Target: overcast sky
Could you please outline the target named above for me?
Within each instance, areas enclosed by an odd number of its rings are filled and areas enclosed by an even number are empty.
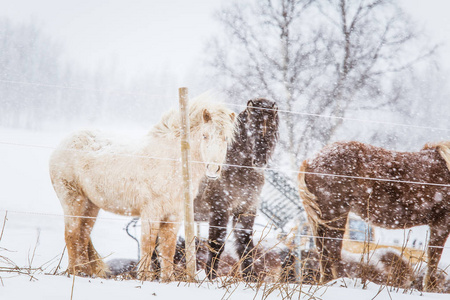
[[[220,5],[221,0],[162,0],[158,1],[150,0],[0,0],[0,15],[7,16],[14,20],[28,22],[32,20],[42,25],[44,31],[54,36],[62,42],[69,57],[88,69],[101,63],[108,64],[112,62],[118,64],[128,72],[138,72],[144,68],[149,69],[167,67],[184,74],[199,54],[203,53],[204,41],[214,30],[216,24],[213,20],[212,14]]]
[[[99,64],[116,64],[130,76],[149,70],[158,70],[168,68],[182,77],[194,68],[198,57],[204,53],[204,43],[206,38],[217,32],[217,23],[213,19],[213,13],[228,1],[217,0],[67,0],[0,0],[0,15],[9,17],[14,20],[28,22],[32,19],[41,25],[45,31],[63,43],[68,57],[84,67],[90,68]],[[398,0],[420,25],[435,39],[449,44],[443,46],[450,51],[450,19],[448,15],[450,8],[450,0]],[[446,65],[450,67],[450,53],[444,60]]]

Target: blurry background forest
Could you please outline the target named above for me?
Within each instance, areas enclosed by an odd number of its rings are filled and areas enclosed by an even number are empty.
[[[25,21],[0,12],[0,127],[34,130],[70,130],[84,126],[149,129],[171,105],[176,105],[178,86],[187,85],[193,95],[212,89],[222,94],[222,100],[234,105],[233,109],[239,112],[250,98],[265,97],[277,101],[282,121],[281,140],[277,151],[290,154],[279,156],[278,163],[294,166],[328,143],[338,140],[357,140],[397,150],[418,150],[425,142],[449,139],[448,113],[450,109],[449,73],[446,43],[408,13],[409,1],[371,0],[248,0],[244,1],[214,1],[200,10],[207,18],[195,13],[196,1],[192,5],[192,11],[187,11],[179,1],[165,5],[182,5],[165,21],[161,21],[166,10],[158,10],[162,4],[150,4],[148,13],[136,10],[138,1],[127,2],[113,1],[107,9],[87,10],[101,24],[111,17],[116,22],[110,27],[103,24],[103,34],[115,36],[115,42],[132,45],[128,37],[144,32],[140,39],[151,37],[150,48],[155,48],[132,67],[120,62],[120,56],[105,54],[103,60],[94,60],[80,51],[78,59],[73,59],[72,45],[51,31],[44,18],[58,17],[58,10],[40,20],[39,14]],[[173,32],[183,31],[185,26],[203,38],[179,40]],[[195,52],[185,66],[180,64],[174,49],[181,52]],[[161,13],[161,20],[151,25],[125,20],[150,18]],[[161,45],[168,41],[167,56],[162,56]],[[107,16],[114,7],[116,14]],[[82,12],[73,18],[84,18]],[[209,30],[199,32],[205,25]]]

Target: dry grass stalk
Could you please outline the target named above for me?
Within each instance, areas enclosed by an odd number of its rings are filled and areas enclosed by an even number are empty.
[[[266,299],[275,293],[280,299],[288,299],[305,297],[311,299],[319,299],[326,291],[328,286],[319,284],[319,274],[318,270],[320,255],[314,251],[304,252],[303,259],[299,262],[299,258],[289,253],[290,262],[285,264],[277,250],[282,241],[272,244],[267,248],[262,244],[268,239],[271,228],[266,228],[255,245],[255,250],[248,255],[253,255],[254,265],[258,272],[253,282],[247,282],[242,278],[240,267],[242,262],[246,257],[235,259],[225,251],[219,266],[221,266],[220,276],[212,282],[206,277],[199,279],[194,283],[187,282],[187,275],[184,268],[185,260],[182,244],[178,247],[176,261],[174,265],[175,273],[172,281],[177,281],[179,285],[212,286],[220,288],[224,291],[222,299],[229,299],[241,285],[255,292],[254,299]],[[367,233],[359,262],[344,261],[340,271],[342,276],[353,278],[360,278],[364,289],[371,282],[379,284],[380,288],[374,298],[378,296],[385,288],[388,293],[395,292],[411,293],[414,291],[423,289],[421,282],[423,278],[424,268],[424,253],[419,257],[414,258],[417,262],[413,262],[412,258],[405,251],[410,238],[410,233],[404,236],[404,241],[399,252],[389,251],[382,255],[378,254],[370,246],[369,237]],[[30,276],[30,280],[35,280],[35,275],[45,271],[52,264],[57,262],[57,266],[47,275],[56,275],[60,267],[65,250],[59,255],[37,268],[33,266],[40,235],[39,231],[34,248],[29,252],[28,267],[20,267],[5,256],[0,256],[0,261],[4,263],[0,268],[0,272],[11,274]],[[196,246],[199,271],[203,269],[206,261],[204,255],[207,243],[199,241]],[[139,263],[135,261],[135,265],[126,272],[110,277],[115,280],[123,280],[136,279],[139,275],[134,268]],[[446,268],[442,272],[442,292],[450,292],[450,280],[445,280]],[[157,280],[159,275],[159,268],[156,257],[153,257],[154,270],[152,274],[153,280]],[[301,264],[300,274],[296,274],[294,266],[297,262]],[[75,278],[72,278],[71,299],[74,292]],[[6,217],[4,217],[1,237],[5,231]],[[270,257],[274,252],[278,255],[277,260]],[[230,242],[231,231],[226,242]],[[279,265],[274,267],[275,260]],[[4,283],[0,276],[0,282]]]

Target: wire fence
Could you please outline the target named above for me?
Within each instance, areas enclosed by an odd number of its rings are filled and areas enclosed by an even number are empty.
[[[237,168],[261,170],[261,171],[268,170],[284,173],[305,174],[330,177],[353,179],[357,179],[374,181],[398,183],[405,184],[424,185],[429,186],[450,187],[450,184],[444,184],[420,181],[398,180],[386,178],[379,178],[347,175],[326,173],[301,171],[290,169],[284,169],[265,167],[247,166],[223,163],[222,166]],[[114,156],[133,157],[146,159],[150,159],[172,161],[177,161],[181,163],[181,158],[160,157],[145,155],[140,155],[121,153],[109,153],[108,155]],[[58,148],[57,147],[45,145],[41,145],[20,143],[16,143],[5,141],[0,141],[0,145],[16,146],[23,147],[38,148],[54,150]],[[60,150],[72,152],[90,153],[94,153],[95,151],[72,149],[60,149]],[[192,160],[189,162],[196,164],[217,164],[213,162]]]
[[[330,115],[317,114],[313,113],[301,112],[285,110],[280,109],[276,109],[257,107],[253,106],[252,109],[256,109],[268,111],[277,111],[278,113],[282,113],[298,115],[312,117],[326,118],[331,119],[335,119],[347,121],[361,122],[377,124],[390,125],[409,128],[420,129],[432,130],[441,131],[445,131],[449,132],[450,129],[437,127],[408,124],[391,122],[363,119],[358,118],[342,117]],[[246,108],[248,106],[237,104],[221,102],[234,107]]]
[[[99,92],[107,94],[111,94],[112,93],[124,95],[135,96],[155,97],[168,98],[168,96],[164,94],[157,94],[139,93],[120,90],[112,89],[108,90],[106,89],[102,89],[86,87],[73,85],[63,85],[53,84],[34,82],[21,81],[9,80],[1,80],[0,78],[0,83],[5,83],[19,85],[27,85],[40,87],[60,89],[75,90],[89,92]]]
[[[408,128],[430,130],[450,132],[449,128],[436,127],[392,122],[346,117],[337,116],[295,111],[280,109],[274,109],[258,107],[253,107],[253,109],[272,111],[276,111],[280,113],[292,114],[296,115],[321,118],[342,120],[347,121],[360,122],[386,125],[403,127]],[[71,85],[62,85],[23,81],[5,80],[0,80],[0,82],[19,85],[27,85],[61,89],[67,89],[91,92],[114,93],[133,96],[144,96],[150,98],[161,98],[167,100],[172,100],[174,99],[166,94],[137,93],[133,92],[120,90],[114,90],[101,89]],[[248,106],[244,105],[221,101],[216,101],[216,102],[235,107],[245,108]]]
[[[278,172],[287,173],[298,174],[302,173],[320,176],[376,181],[429,186],[450,187],[450,184],[444,184],[429,182],[402,180],[398,180],[387,178],[377,178],[336,174],[309,172],[303,172],[298,170],[271,168],[267,168],[229,164],[224,163],[223,166],[237,168],[241,168],[263,170],[270,170]],[[253,107],[255,109],[274,111],[281,113],[321,118],[336,119],[348,121],[380,124],[392,126],[397,126],[416,129],[433,130],[449,132],[450,129],[446,128],[409,124],[354,118],[336,116],[293,111],[288,110]],[[167,98],[167,95],[163,95],[143,93],[135,93],[117,90],[107,90],[70,85],[61,85],[32,82],[8,80],[0,80],[0,82],[4,83],[20,85],[30,85],[50,88],[67,89],[107,93],[118,93],[126,95]],[[104,219],[124,222],[122,218],[77,216],[58,214],[53,214],[38,212],[17,211],[0,209],[0,211],[9,213],[59,217]],[[38,148],[52,150],[58,148],[54,146],[23,143],[18,143],[5,140],[0,140],[1,145],[16,147]],[[179,161],[181,164],[181,159],[177,158],[127,154],[110,154],[113,155],[131,157],[139,157],[145,159],[152,159],[174,161]],[[330,237],[321,237],[310,235],[298,234],[299,237],[312,238],[320,238],[347,241],[351,239],[334,238]],[[245,108],[248,106],[238,104],[228,103],[217,101],[227,105],[241,108]],[[191,161],[191,163],[198,164],[207,164],[211,162],[203,161]],[[67,151],[92,152],[83,150],[65,149]],[[146,222],[155,222],[162,223],[159,221],[149,220],[145,219]],[[450,247],[445,247],[429,246],[438,248],[449,249]],[[164,222],[171,223],[183,224],[183,222]],[[233,230],[248,230],[246,229],[234,228]],[[226,227],[214,226],[218,228],[228,228]]]
[[[125,217],[136,218],[132,216],[114,217],[109,217],[101,216],[95,217],[75,215],[69,215],[54,213],[50,213],[27,211],[3,209],[0,209],[0,212],[4,213],[9,216],[11,214],[22,215],[63,218],[73,218],[92,219],[119,222],[128,222],[130,221],[123,218]],[[359,242],[364,243],[369,241],[362,239],[355,239],[320,236],[309,234],[298,233],[293,229],[285,235],[287,236],[291,235],[300,238],[310,238],[317,239],[315,238],[330,240],[336,240],[346,242]],[[267,235],[271,230],[276,231],[276,225],[269,223],[259,225],[264,229],[250,229],[254,234],[258,233]],[[162,223],[184,225],[184,221],[163,221],[144,218],[139,218],[141,222],[155,223],[162,224]],[[209,225],[202,222],[195,221],[194,223],[200,226],[210,227],[228,230],[230,227]],[[398,245],[391,243],[386,243],[380,244],[374,241],[369,242],[380,246],[396,247]],[[428,245],[429,248],[450,249],[450,246],[432,246]],[[249,229],[234,227],[230,231],[249,231]]]

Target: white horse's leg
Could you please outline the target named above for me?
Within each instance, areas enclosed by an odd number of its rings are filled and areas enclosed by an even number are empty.
[[[139,264],[138,277],[141,280],[152,280],[155,274],[152,268],[152,255],[156,247],[156,242],[158,235],[160,225],[159,221],[153,220],[149,216],[145,215],[141,215],[141,260]]]
[[[174,222],[168,221],[168,223],[162,222],[160,230],[159,243],[158,247],[159,249],[161,260],[161,282],[168,282],[172,279],[172,275],[174,270],[174,266],[173,261],[176,249],[177,239],[177,234],[180,226],[180,222]],[[171,220],[175,220],[179,221],[181,218],[168,218]]]
[[[65,239],[68,251],[69,259],[69,265],[68,270],[70,274],[85,276],[94,276],[107,277],[107,268],[94,248],[91,240],[90,235],[100,209],[85,197],[80,195],[76,195],[66,202],[65,209]]]
[[[110,277],[110,271],[108,266],[103,260],[95,249],[93,245],[92,241],[89,237],[88,252],[88,254],[89,260],[93,274],[99,277],[106,278]],[[90,219],[91,223],[93,224],[89,225],[91,231],[93,227],[96,219]]]

